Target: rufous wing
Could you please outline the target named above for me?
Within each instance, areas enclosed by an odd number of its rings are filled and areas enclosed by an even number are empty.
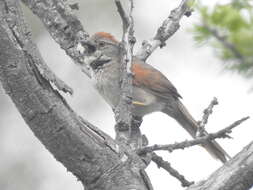
[[[158,97],[166,100],[167,99],[172,96],[176,99],[181,98],[181,96],[171,82],[159,71],[150,65],[136,58],[133,61],[132,68],[133,76],[134,74],[133,81],[133,85],[139,87],[144,88],[148,90],[153,94]]]

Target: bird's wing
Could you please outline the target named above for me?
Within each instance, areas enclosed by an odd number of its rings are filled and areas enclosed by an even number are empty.
[[[175,99],[182,98],[180,94],[177,91],[177,90],[169,80],[160,72],[156,69],[150,65],[144,62],[137,59],[134,59],[134,63],[132,66],[132,71],[134,76],[133,81],[133,85],[139,87],[147,89],[150,92],[156,96],[163,99],[169,99],[172,95]]]

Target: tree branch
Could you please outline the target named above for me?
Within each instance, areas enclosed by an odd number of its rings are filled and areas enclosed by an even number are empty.
[[[153,152],[152,155],[152,161],[156,163],[158,167],[158,168],[162,168],[168,172],[169,174],[177,179],[181,182],[182,187],[187,187],[193,184],[195,183],[193,182],[191,182],[186,179],[185,178],[185,177],[178,172],[178,171],[171,167],[170,163],[166,161],[164,161],[162,157],[158,156],[157,154]]]
[[[130,24],[130,19],[129,17],[125,11],[122,5],[120,0],[115,0],[115,2],[117,9],[122,21],[123,27],[123,28],[124,34],[128,28]]]
[[[134,21],[132,15],[133,9],[134,7],[133,0],[129,0],[130,6],[129,12],[127,14],[123,7],[120,0],[115,0],[116,5],[123,24],[123,32],[122,39],[120,47],[121,48],[120,55],[121,59],[120,61],[121,65],[120,69],[121,77],[119,81],[121,84],[121,93],[120,100],[115,110],[114,110],[116,122],[115,128],[116,134],[116,140],[124,144],[130,145],[131,150],[135,150],[143,145],[141,132],[139,128],[141,124],[142,120],[141,118],[133,117],[132,112],[132,95],[133,91],[132,84],[133,76],[131,70],[133,55],[133,48],[135,43],[134,30]],[[153,189],[149,178],[144,169],[141,169],[140,172],[143,178],[146,183],[146,185],[150,190]]]
[[[170,14],[167,19],[163,21],[162,26],[159,27],[155,36],[151,39],[147,41],[143,41],[142,46],[136,55],[139,58],[145,61],[158,47],[162,47],[165,46],[165,42],[178,30],[180,26],[179,23],[181,19],[184,15],[189,16],[191,15],[191,11],[192,11],[188,5],[193,0],[182,0],[179,6],[171,11]]]
[[[115,117],[117,123],[115,129],[116,129],[117,139],[122,141],[129,145],[134,149],[138,148],[142,146],[142,138],[141,133],[138,126],[134,125],[133,123],[135,119],[132,114],[132,91],[133,93],[132,84],[132,74],[131,69],[133,53],[133,47],[135,42],[134,33],[134,22],[132,17],[133,7],[133,1],[129,0],[130,6],[129,13],[126,13],[122,5],[120,0],[115,0],[115,3],[118,9],[119,14],[121,18],[123,26],[123,33],[121,45],[121,67],[120,72],[122,73],[119,81],[121,81],[121,97],[118,105],[115,110]]]
[[[156,145],[144,147],[138,150],[137,152],[138,154],[142,154],[155,151],[161,150],[165,150],[171,152],[177,149],[182,149],[197,145],[204,144],[209,141],[211,141],[217,138],[223,138],[227,137],[227,134],[232,132],[231,130],[236,127],[240,125],[240,124],[248,119],[249,119],[249,117],[245,117],[237,121],[225,128],[215,133],[209,133],[208,135],[200,137],[195,138],[197,139],[192,140],[188,140],[178,143],[171,144],[167,145]]]
[[[208,121],[209,117],[213,112],[213,109],[215,105],[218,105],[218,101],[216,97],[215,96],[209,105],[203,112],[204,113],[202,119],[199,124],[201,126],[199,127],[203,127],[204,128]]]
[[[27,27],[18,1],[14,0],[0,1],[0,80],[5,91],[11,98],[24,119],[36,136],[55,157],[59,161],[81,181],[87,190],[110,190],[119,188],[123,190],[135,189],[142,190],[149,190],[143,179],[140,170],[146,166],[128,147],[121,145],[117,145],[114,140],[89,123],[79,117],[69,106],[61,95],[57,91],[53,89],[48,81],[43,78],[37,68],[35,61],[43,62],[42,58],[37,58],[38,50],[36,46],[31,49],[26,49],[31,43],[29,36],[30,32]]]
[[[98,58],[99,55],[86,56],[89,50],[86,44],[87,40],[89,36],[87,32],[83,28],[80,21],[77,18],[72,12],[71,8],[62,0],[42,0],[44,1],[36,0],[22,0],[23,3],[32,10],[33,13],[39,17],[43,23],[45,27],[52,37],[60,46],[73,60],[77,65],[81,67],[82,71],[88,76],[90,77],[90,75],[88,63]]]
[[[224,165],[216,171],[209,177],[205,180],[199,182],[186,189],[189,190],[249,190],[253,185],[253,142],[250,143],[250,144],[246,146],[243,150],[230,160]]]
[[[197,133],[196,137],[197,136],[203,136],[205,133],[205,125],[207,124],[209,117],[213,112],[213,107],[216,105],[218,105],[218,101],[216,97],[215,96],[209,105],[203,112],[204,113],[201,121],[198,122],[199,126]]]
[[[33,57],[34,58],[33,60],[39,72],[43,77],[45,79],[50,82],[56,86],[58,90],[72,94],[73,94],[73,92],[72,88],[68,86],[65,82],[58,78],[50,69],[44,61],[38,61],[43,59],[41,59],[41,54],[37,51],[35,51]],[[12,27],[12,31],[13,35],[18,43],[19,43],[26,52],[27,54],[35,48],[36,48],[35,44],[32,41],[31,36],[31,32],[28,30],[30,29],[23,28],[23,32],[26,34],[27,38],[28,41],[29,39],[29,43],[27,43],[22,39],[18,38],[18,37],[21,27]],[[11,19],[10,18],[7,22],[10,24],[12,24],[12,22],[15,22]],[[6,3],[6,6],[8,6],[8,0]]]

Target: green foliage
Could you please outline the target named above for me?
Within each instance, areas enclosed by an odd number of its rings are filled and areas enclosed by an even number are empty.
[[[242,28],[247,26],[247,22],[246,21],[237,9],[236,9],[231,5],[219,5],[221,6],[216,6],[216,7],[213,12],[210,16],[210,23],[219,27],[221,27],[227,29],[231,32],[235,32],[241,29]]]
[[[205,41],[210,38],[211,34],[211,32],[204,27],[199,25],[196,25],[194,29],[194,39],[199,43],[201,43]]]
[[[218,52],[218,56],[228,64],[225,64],[226,68],[229,68],[240,72],[248,76],[253,76],[253,13],[252,0],[231,0],[231,2],[227,4],[218,4],[211,8],[200,4],[196,5],[196,9],[199,13],[201,18],[200,22],[194,25],[193,29],[194,39],[199,43],[207,42],[210,45]]]

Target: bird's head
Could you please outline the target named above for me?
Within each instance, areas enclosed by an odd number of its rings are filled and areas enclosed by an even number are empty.
[[[95,69],[98,67],[103,65],[109,61],[109,59],[116,59],[119,57],[119,41],[116,40],[114,36],[109,33],[103,32],[97,32],[89,38],[88,43],[87,43],[90,53],[95,53],[93,52],[99,51],[104,55],[109,58],[108,60],[103,60],[103,59],[95,61],[91,65],[92,68]]]
[[[106,56],[111,57],[113,56],[118,55],[119,49],[119,41],[116,40],[114,36],[109,33],[103,32],[97,32],[89,38],[89,44],[93,52],[99,50],[103,52]]]

